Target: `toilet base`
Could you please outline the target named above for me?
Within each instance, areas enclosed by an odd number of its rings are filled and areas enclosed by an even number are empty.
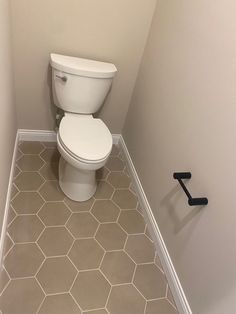
[[[89,199],[93,196],[96,191],[97,186],[96,177],[96,170],[84,170],[76,168],[67,162],[60,156],[59,169],[59,183],[60,187],[66,196],[71,199],[75,201],[81,201],[79,202],[85,201]]]

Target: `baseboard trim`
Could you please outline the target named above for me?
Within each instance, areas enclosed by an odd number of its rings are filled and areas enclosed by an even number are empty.
[[[19,141],[32,141],[51,142],[56,142],[56,133],[55,131],[41,130],[35,130],[23,129],[19,129],[18,131],[19,137]],[[113,142],[114,146],[118,144],[120,139],[120,135],[118,134],[112,134]]]
[[[7,193],[5,206],[4,210],[4,214],[2,228],[1,232],[0,245],[0,267],[2,267],[3,256],[4,252],[4,245],[6,236],[7,226],[8,216],[10,205],[11,195],[13,182],[15,166],[16,161],[17,151],[19,139],[19,132],[17,131],[15,139],[14,149],[13,151],[12,160],[9,178]]]
[[[130,155],[122,135],[120,135],[119,144],[123,152],[131,178],[137,193],[139,201],[143,209],[144,213],[144,217],[148,226],[149,231],[153,239],[157,251],[159,256],[170,287],[179,312],[179,313],[184,314],[192,314],[192,312],[182,287],[169,254],[161,233],[146,196]]]

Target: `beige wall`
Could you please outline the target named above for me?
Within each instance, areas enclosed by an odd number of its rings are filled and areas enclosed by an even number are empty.
[[[236,34],[236,2],[231,0],[222,1],[214,0],[183,0],[179,1],[159,0],[132,101],[123,134],[167,246],[194,314],[230,314],[236,312],[236,252],[235,248],[236,230]],[[193,177],[187,185],[194,196],[208,196],[210,205],[201,209],[187,206],[186,197],[172,177],[173,171],[191,171]]]
[[[120,133],[124,122],[148,32],[155,5],[156,0],[122,0],[118,1],[110,0],[42,0],[38,1],[20,0],[11,0],[12,6],[14,43],[16,99],[18,112],[18,124],[20,128],[39,129],[54,129],[54,110],[50,98],[50,75],[48,71],[49,53],[53,52],[96,59],[115,63],[119,71],[115,79],[112,91],[105,104],[100,115],[113,133]]]
[[[16,125],[15,108],[13,96],[12,74],[11,61],[11,50],[10,39],[11,33],[10,29],[9,4],[8,0],[0,0],[0,68],[1,72],[0,77],[0,106],[1,110],[0,119],[0,173],[1,177],[0,182],[0,229],[1,231],[3,217],[5,206],[5,201],[9,178],[10,168],[12,159],[12,155],[16,132]]]

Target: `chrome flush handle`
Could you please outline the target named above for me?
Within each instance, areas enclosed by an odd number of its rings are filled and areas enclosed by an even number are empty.
[[[67,80],[67,77],[66,76],[62,76],[56,75],[56,77],[60,79],[64,82],[68,81]]]

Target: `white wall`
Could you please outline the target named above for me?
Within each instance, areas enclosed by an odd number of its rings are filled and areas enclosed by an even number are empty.
[[[42,0],[38,1],[20,0],[11,0],[12,9],[15,82],[16,88],[16,99],[18,115],[18,124],[20,128],[37,129],[53,129],[55,120],[54,107],[50,98],[50,86],[51,78],[48,70],[49,54],[53,52],[69,55],[95,59],[115,63],[118,69],[118,73],[114,81],[112,90],[99,116],[105,121],[112,133],[121,133],[141,59],[148,33],[155,6],[156,0],[74,0]]]
[[[0,0],[0,70],[0,106],[1,110],[0,119],[0,190],[0,229],[1,231],[3,217],[5,206],[6,195],[8,184],[12,155],[16,132],[16,120],[15,107],[13,93],[13,81],[11,55],[11,42],[10,44],[11,35],[9,9],[9,0]]]
[[[236,252],[235,248],[236,230],[236,31],[236,2],[232,0],[221,1],[217,0],[183,0],[179,1],[159,0],[144,55],[135,90],[123,133],[125,139],[174,264],[194,314],[231,314],[236,312]],[[193,176],[187,184],[194,197],[206,196],[209,198],[209,205],[203,208],[189,207],[184,194],[172,177],[173,171],[191,171]]]

